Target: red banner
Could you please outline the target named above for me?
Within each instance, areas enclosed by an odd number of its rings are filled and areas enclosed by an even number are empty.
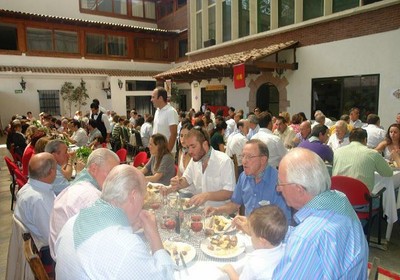
[[[234,66],[233,67],[233,71],[234,75],[233,76],[234,84],[234,88],[236,89],[241,88],[246,86],[245,79],[245,65],[243,64],[239,64]]]

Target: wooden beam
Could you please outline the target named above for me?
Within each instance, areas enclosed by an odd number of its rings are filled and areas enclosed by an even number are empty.
[[[298,68],[298,64],[296,63],[285,63],[271,62],[261,61],[257,61],[252,64],[254,65],[261,69],[282,69],[297,70]]]

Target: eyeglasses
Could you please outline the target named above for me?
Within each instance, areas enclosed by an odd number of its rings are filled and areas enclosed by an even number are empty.
[[[243,155],[242,158],[242,160],[249,160],[257,157],[261,157],[265,155]]]

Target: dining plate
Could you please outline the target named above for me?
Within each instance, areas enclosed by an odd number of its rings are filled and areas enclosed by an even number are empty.
[[[158,183],[150,183],[150,181],[147,185],[147,191],[150,192],[158,193],[161,187],[165,185]]]
[[[190,200],[190,198],[182,198],[181,197],[180,202],[181,200],[182,210],[187,211],[191,210],[195,208],[197,207],[194,205],[189,205],[188,203]],[[169,201],[171,202],[169,203],[171,208],[176,208],[176,205],[177,201],[178,200],[174,199]]]
[[[234,227],[230,227],[232,222],[232,220],[225,217],[226,216],[214,215],[214,216],[208,217],[205,220],[205,229],[213,230],[214,235],[215,234],[222,233],[229,233],[234,231],[235,229]],[[226,231],[224,230],[229,229]]]
[[[201,242],[200,247],[201,250],[207,255],[215,258],[222,259],[234,258],[240,255],[245,251],[245,247],[243,242],[239,239],[235,239],[237,240],[237,242],[235,246],[228,246],[226,245],[230,243],[229,239],[236,238],[238,237],[234,236],[228,235],[223,235],[221,236],[213,237],[209,237]],[[227,242],[223,241],[219,242],[223,245],[217,245],[212,243],[214,242],[211,240],[216,238],[220,238],[222,239],[229,238]]]
[[[183,264],[179,257],[179,256],[181,252],[184,259],[186,264],[187,264],[192,261],[195,257],[196,256],[196,252],[195,248],[191,245],[183,242],[176,242],[167,240],[163,242],[164,247],[169,253],[174,263],[175,263],[175,257],[178,256],[179,260],[179,265],[183,267]]]

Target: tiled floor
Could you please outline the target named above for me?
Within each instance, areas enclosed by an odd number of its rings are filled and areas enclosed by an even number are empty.
[[[7,256],[9,239],[11,232],[12,213],[10,210],[10,203],[11,197],[9,189],[10,181],[8,170],[3,159],[3,155],[8,155],[8,152],[4,146],[0,146],[0,224],[0,279],[5,279]],[[400,274],[400,226],[398,221],[393,227],[392,238],[388,245],[388,250],[384,251],[374,248],[370,248],[370,257],[369,255],[370,262],[375,256],[380,258],[380,266],[395,273]],[[379,279],[383,279],[381,276]],[[386,228],[385,224],[384,228]]]

